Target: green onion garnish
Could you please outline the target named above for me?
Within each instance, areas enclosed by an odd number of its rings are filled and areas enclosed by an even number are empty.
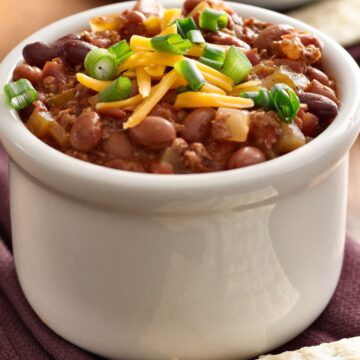
[[[271,91],[274,107],[282,121],[288,123],[292,123],[300,107],[300,101],[298,97],[292,88],[285,84],[276,84],[272,87]]]
[[[242,97],[247,98],[253,99],[255,106],[263,107],[265,111],[268,111],[272,109],[274,105],[273,106],[272,96],[271,92],[264,88],[263,88],[258,91],[245,92],[239,95]]]
[[[205,84],[205,80],[202,74],[198,69],[194,62],[195,61],[193,61],[189,59],[185,59],[175,63],[174,67],[177,72],[182,76],[183,76],[193,91],[199,91]]]
[[[202,55],[199,59],[200,62],[213,68],[219,71],[220,71],[224,63],[225,57],[225,50],[210,44],[206,44],[205,48]]]
[[[213,31],[217,31],[221,29],[226,27],[228,22],[228,15],[222,12],[207,8],[203,11],[201,12],[199,22],[200,27],[207,30]]]
[[[187,38],[194,44],[201,44],[205,43],[205,40],[200,30],[190,30],[187,34]]]
[[[181,86],[176,88],[176,93],[179,94],[187,92],[192,91],[192,88],[188,85],[184,86]]]
[[[192,17],[187,17],[189,18],[185,18],[176,20],[176,22],[179,34],[184,38],[187,38],[187,35],[189,31],[193,30],[197,30],[197,26]]]
[[[112,84],[98,94],[98,101],[101,102],[108,102],[127,99],[129,97],[131,90],[132,84],[130,79],[126,77],[119,77],[119,78],[112,82]]]
[[[171,53],[180,55],[184,55],[192,46],[191,41],[187,39],[183,39],[180,34],[170,34],[163,36],[156,36],[151,39],[151,45],[154,50],[161,52]]]
[[[133,53],[130,47],[126,41],[127,40],[121,40],[121,41],[113,45],[108,48],[108,51],[113,54],[116,58],[118,65],[120,64],[129,57],[133,54]]]
[[[237,47],[231,46],[226,55],[222,72],[233,80],[235,84],[241,83],[248,75],[252,69],[252,65],[246,56],[246,55],[241,52]]]
[[[12,82],[5,85],[3,89],[5,94],[7,103],[15,110],[20,110],[25,108],[32,104],[33,102],[38,100],[38,93],[32,85],[30,81],[26,79],[20,79],[15,82]]]
[[[117,61],[115,55],[106,49],[97,48],[90,51],[85,58],[84,65],[86,73],[90,76],[96,79],[101,80],[112,80],[116,74],[117,68]]]

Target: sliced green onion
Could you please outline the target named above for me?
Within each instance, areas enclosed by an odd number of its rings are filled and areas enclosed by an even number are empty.
[[[226,55],[222,72],[233,80],[235,84],[241,83],[248,75],[252,69],[252,65],[246,56],[242,51],[235,47],[231,46]]]
[[[300,107],[300,101],[294,90],[285,84],[276,84],[272,87],[271,91],[273,100],[274,107],[279,116],[281,120],[287,123],[292,123]]]
[[[132,84],[130,79],[126,77],[119,77],[119,78],[112,82],[112,84],[98,94],[98,101],[101,102],[108,102],[127,99],[129,97],[131,90]]]
[[[127,40],[121,40],[121,41],[113,45],[108,48],[108,51],[113,54],[116,58],[118,65],[120,64],[129,57],[133,54],[133,53],[130,47],[126,41]]]
[[[199,24],[202,29],[204,29],[212,31],[217,31],[221,29],[226,27],[228,22],[228,15],[222,12],[207,8],[203,11],[202,11],[200,15]]]
[[[176,89],[176,93],[179,94],[187,92],[192,91],[192,88],[188,85],[184,86],[181,86],[177,88]]]
[[[84,64],[86,73],[90,76],[96,79],[101,80],[112,80],[116,74],[117,68],[117,61],[115,56],[111,52],[106,49],[97,48],[90,51],[85,58]]]
[[[19,79],[18,81],[10,83],[5,85],[3,89],[5,94],[7,103],[15,110],[20,110],[25,108],[32,104],[33,102],[38,100],[38,93],[32,85],[30,81],[26,79]]]
[[[254,102],[255,106],[263,107],[265,111],[270,111],[273,107],[272,94],[267,89],[263,88],[258,91],[259,92],[255,91],[245,92],[240,94],[241,97],[252,99]]]
[[[177,72],[182,76],[183,76],[193,91],[199,91],[205,84],[205,80],[202,74],[197,67],[193,60],[188,59],[184,59],[175,63],[174,67]]]
[[[191,41],[187,39],[183,39],[180,34],[170,34],[163,36],[156,36],[151,39],[151,45],[154,50],[161,52],[171,53],[180,55],[184,55],[192,46]]]
[[[224,63],[225,57],[225,50],[210,44],[206,44],[205,48],[202,55],[199,59],[200,62],[213,68],[219,71],[220,71]]]
[[[187,34],[187,38],[194,44],[201,44],[205,43],[205,40],[200,30],[189,30]]]
[[[176,20],[176,22],[179,34],[184,38],[187,38],[187,35],[189,31],[193,30],[197,30],[197,26],[192,17],[189,17],[185,18]]]

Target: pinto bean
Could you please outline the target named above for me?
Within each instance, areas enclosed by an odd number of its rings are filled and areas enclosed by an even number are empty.
[[[288,25],[279,25],[275,24],[277,25],[270,25],[260,32],[257,38],[254,43],[254,47],[255,47],[259,49],[265,49],[269,51],[272,49],[272,43],[275,41],[279,41],[283,35],[289,34],[293,31],[293,27],[292,27]]]
[[[14,70],[13,75],[13,80],[16,81],[22,78],[24,78],[30,81],[34,86],[38,85],[41,80],[42,76],[41,70],[35,66],[31,66],[27,64],[22,64],[17,66]]]
[[[318,69],[314,67],[310,66],[308,66],[305,71],[306,76],[311,80],[316,80],[323,84],[327,86],[331,86],[331,82],[329,78],[325,73]]]
[[[184,120],[184,128],[181,133],[182,137],[188,142],[201,142],[207,139],[210,134],[211,130],[211,121],[215,118],[216,114],[215,110],[211,108],[200,108],[195,110],[188,114]]]
[[[148,116],[138,125],[130,129],[129,133],[131,140],[138,144],[150,149],[161,149],[166,147],[170,145],[176,137],[176,132],[174,127],[171,122],[161,117],[155,116]]]
[[[244,41],[236,37],[221,31],[217,31],[219,32],[209,32],[205,35],[205,39],[209,42],[219,45],[231,45],[244,48],[245,49],[250,49],[250,46]]]
[[[47,44],[40,42],[37,42],[26,45],[23,50],[23,56],[25,60],[29,65],[36,66],[40,68],[44,66],[46,62],[51,60],[61,55],[62,49],[60,45],[58,44],[47,45]]]
[[[115,158],[119,158],[124,159],[128,158],[132,156],[134,152],[134,148],[131,143],[127,133],[118,131],[120,132],[111,132],[108,138],[102,142],[102,146],[103,150],[111,156]]]
[[[334,90],[315,79],[309,85],[306,89],[307,92],[313,93],[325,96],[336,103],[338,103],[338,99]]]
[[[70,143],[72,147],[76,150],[87,153],[93,151],[99,143],[101,139],[102,135],[102,124],[99,116],[96,112],[92,111],[85,111],[79,116],[77,118],[70,132]]]
[[[336,103],[328,98],[322,95],[317,94],[308,92],[304,93],[299,93],[298,95],[301,103],[307,104],[310,112],[315,115],[321,119],[329,119],[333,118],[337,115],[338,111],[338,107]]]
[[[151,15],[159,17],[161,17],[163,12],[163,6],[159,3],[157,1],[151,0],[138,0],[135,6],[134,5],[134,10],[136,10],[146,15],[147,16],[151,16]]]
[[[228,168],[231,169],[239,168],[248,166],[260,163],[266,161],[266,160],[265,156],[262,151],[255,147],[251,146],[246,146],[236,151],[230,158],[228,162]]]
[[[94,49],[96,47],[88,43],[80,40],[70,39],[68,40],[63,42],[62,45],[62,54],[65,61],[71,66],[82,65],[86,56],[90,50]]]

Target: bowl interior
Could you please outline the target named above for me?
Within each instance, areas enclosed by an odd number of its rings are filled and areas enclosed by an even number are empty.
[[[244,17],[253,16],[265,21],[290,24],[295,27],[315,33],[324,43],[324,61],[326,69],[336,80],[342,104],[339,115],[326,131],[313,141],[305,146],[288,154],[267,162],[246,168],[217,173],[168,176],[151,174],[133,173],[110,169],[83,162],[65,155],[51,148],[31,134],[24,126],[15,111],[10,111],[1,100],[0,137],[11,157],[27,172],[39,179],[46,173],[46,180],[54,187],[62,186],[58,178],[78,180],[103,190],[107,187],[122,192],[126,189],[150,191],[171,191],[175,188],[206,190],[216,191],[224,187],[258,186],[275,177],[283,176],[291,171],[298,171],[305,164],[314,161],[325,154],[337,153],[341,150],[333,149],[347,141],[346,150],[355,138],[359,127],[359,106],[360,92],[359,70],[356,64],[342,47],[326,36],[302,22],[272,11],[247,5],[228,3],[238,14]],[[21,52],[25,44],[37,41],[51,42],[66,34],[88,27],[88,19],[94,16],[118,12],[133,6],[134,2],[125,2],[92,9],[61,20],[37,32],[18,45],[4,60],[0,68],[0,88],[10,80],[13,69],[22,59]],[[159,0],[167,7],[180,7],[182,2],[177,0]]]

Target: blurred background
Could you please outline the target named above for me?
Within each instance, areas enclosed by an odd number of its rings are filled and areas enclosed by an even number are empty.
[[[360,59],[360,28],[358,24],[360,20],[360,0],[326,0],[322,1],[308,0],[244,0],[239,2],[244,2],[288,12],[292,16],[296,17],[314,26],[327,33],[347,48],[355,58]],[[2,36],[0,44],[0,61],[16,44],[35,31],[56,20],[83,10],[115,2],[110,0],[74,0],[70,1],[48,0],[0,0],[0,32]],[[351,151],[350,158],[349,193],[348,218],[348,232],[356,238],[360,240],[360,140],[358,140]]]

